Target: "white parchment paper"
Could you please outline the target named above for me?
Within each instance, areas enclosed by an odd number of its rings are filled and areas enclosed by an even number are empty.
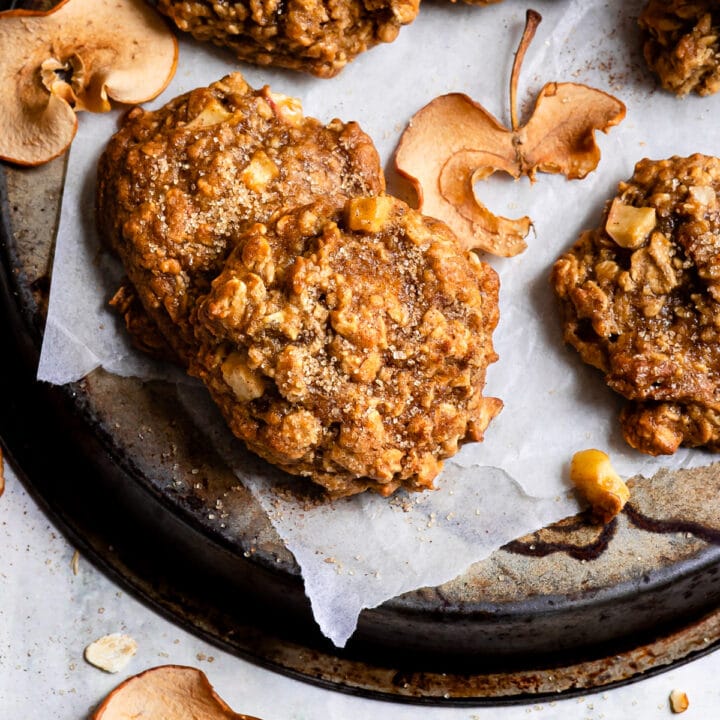
[[[596,371],[582,364],[576,353],[564,346],[548,280],[551,263],[586,229],[597,224],[604,203],[641,157],[659,158],[696,152],[720,155],[720,97],[679,99],[661,91],[641,60],[636,19],[642,0],[603,2],[541,0],[531,4],[544,18],[525,61],[519,91],[522,110],[532,107],[536,93],[548,81],[583,82],[616,95],[628,105],[627,119],[599,139],[603,155],[597,170],[581,182],[540,174],[535,184],[493,178],[477,187],[478,196],[498,215],[529,215],[535,223],[527,252],[509,260],[489,259],[501,276],[501,319],[494,341],[501,360],[489,369],[487,393],[502,398],[506,407],[489,428],[484,443],[468,445],[444,468],[434,492],[385,500],[368,494],[317,508],[302,507],[273,492],[274,470],[261,463],[247,463],[202,390],[187,383],[182,394],[208,433],[258,499],[300,566],[317,622],[324,633],[339,647],[353,634],[360,611],[409,590],[448,581],[508,541],[575,512],[579,507],[568,491],[567,467],[573,452],[592,446],[608,451],[621,475],[652,474],[659,468],[709,464],[713,457],[703,452],[682,450],[670,458],[650,458],[630,450],[620,438],[616,417],[621,404]],[[323,119],[357,120],[374,140],[388,171],[388,190],[402,196],[409,190],[392,171],[392,152],[410,116],[436,96],[449,92],[465,92],[509,125],[508,85],[513,56],[523,27],[527,5],[510,0],[486,8],[426,0],[416,21],[402,30],[396,42],[368,51],[331,80],[239,64],[220,50],[183,39],[177,73],[168,89],[148,107],[157,107],[176,95],[240,69],[253,87],[264,86],[301,98],[306,114]],[[94,175],[98,155],[117,126],[117,112],[102,116],[83,115],[70,154],[53,274],[48,318],[38,378],[58,385],[78,379],[98,366],[122,375],[165,378],[169,371],[132,351],[122,328],[106,307],[122,270],[102,251],[93,226]]]

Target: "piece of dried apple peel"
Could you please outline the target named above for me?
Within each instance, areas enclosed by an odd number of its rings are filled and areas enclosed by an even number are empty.
[[[111,692],[93,714],[91,720],[130,720],[134,718],[146,718],[156,720],[240,720],[260,720],[252,716],[236,713],[217,695],[205,674],[197,668],[177,665],[164,665],[147,670],[124,681]]]
[[[27,166],[42,164],[64,153],[72,142],[77,130],[77,111],[105,112],[111,109],[110,99],[127,104],[142,103],[157,96],[169,83],[175,72],[178,53],[177,39],[163,17],[144,0],[63,0],[46,13],[16,9],[0,13],[0,159]]]
[[[411,182],[418,196],[418,207],[423,213],[443,221],[454,231],[463,247],[506,257],[517,255],[527,247],[525,240],[533,223],[529,218],[510,219],[493,214],[476,198],[474,184],[500,170],[517,179],[525,174],[534,183],[536,172],[561,173],[569,179],[580,179],[596,168],[601,156],[593,135],[597,129],[605,132],[625,118],[626,108],[621,101],[604,92],[576,83],[547,83],[538,95],[532,115],[524,127],[519,124],[517,113],[517,86],[523,59],[541,19],[537,12],[529,9],[523,35],[515,56],[510,83],[510,106],[512,129],[508,130],[491,114],[465,94],[453,93],[437,97],[412,117],[399,142],[395,155],[396,170]]]

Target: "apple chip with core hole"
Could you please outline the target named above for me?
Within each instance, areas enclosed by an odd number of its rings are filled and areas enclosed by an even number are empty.
[[[600,159],[600,151],[593,136],[596,130],[606,131],[624,118],[626,109],[621,101],[601,91],[576,83],[547,83],[541,91],[529,122],[521,126],[517,116],[516,88],[523,58],[541,20],[539,13],[529,9],[524,33],[515,57],[510,86],[511,130],[506,128],[479,104],[464,94],[452,93],[436,98],[414,115],[402,136],[396,152],[395,161],[398,172],[410,180],[416,191],[420,210],[448,224],[466,249],[480,250],[504,257],[514,256],[526,248],[525,240],[532,223],[530,218],[510,219],[493,215],[475,196],[474,184],[500,170],[517,179],[525,174],[534,183],[536,171],[563,174],[569,179],[581,179],[595,169]]]
[[[236,713],[217,695],[205,674],[197,668],[175,665],[166,665],[152,668],[130,678],[119,685],[109,694],[92,716],[91,720],[129,720],[133,718],[143,718],[183,720],[260,720],[252,716]]]
[[[0,159],[23,165],[35,166],[53,159],[67,150],[77,131],[77,111],[105,112],[111,109],[110,99],[123,103],[140,103],[154,98],[166,87],[175,72],[178,50],[176,38],[161,16],[142,0],[64,0],[49,12],[43,13],[16,9],[0,13],[0,80],[3,90],[0,97]]]

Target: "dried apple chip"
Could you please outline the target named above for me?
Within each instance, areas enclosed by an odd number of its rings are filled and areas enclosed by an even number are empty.
[[[236,713],[217,695],[205,674],[197,668],[177,665],[163,665],[147,670],[124,681],[109,694],[92,716],[91,720],[130,720],[134,718],[150,718],[160,720],[247,720],[260,720],[252,716]]]
[[[448,224],[465,248],[484,251],[506,257],[517,255],[526,248],[525,239],[532,225],[530,218],[510,219],[493,215],[477,198],[474,191],[475,183],[501,170],[516,179],[524,175],[534,182],[537,172],[564,174],[569,179],[581,179],[597,167],[600,153],[593,134],[598,130],[605,132],[624,118],[627,109],[621,101],[606,93],[581,84],[552,82],[545,85],[538,96],[533,113],[525,125],[520,125],[517,114],[517,83],[524,56],[542,17],[536,12],[529,9],[524,33],[515,57],[510,84],[510,102],[512,129],[507,129],[494,116],[465,94],[453,93],[435,98],[412,117],[400,140],[395,155],[395,164],[399,173],[410,180],[416,191],[420,210]]]
[[[105,112],[111,109],[110,98],[121,103],[139,103],[154,98],[167,86],[175,72],[178,53],[177,39],[162,17],[143,0],[63,0],[46,13],[15,9],[0,13],[0,159],[27,166],[39,165],[65,153],[77,131],[77,111]]]

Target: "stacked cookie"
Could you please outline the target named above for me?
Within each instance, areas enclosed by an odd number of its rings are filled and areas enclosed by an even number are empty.
[[[175,99],[157,111],[132,110],[105,150],[98,168],[97,218],[100,235],[122,260],[129,279],[113,300],[139,348],[177,362],[205,383],[234,433],[254,452],[292,474],[307,476],[335,497],[370,489],[387,496],[400,487],[416,490],[431,487],[443,461],[465,441],[479,439],[502,403],[482,396],[487,365],[496,359],[491,338],[498,319],[498,279],[493,270],[460,247],[449,229],[388,195],[376,148],[357,124],[334,120],[326,125],[304,116],[298,101],[265,89],[255,90],[237,73]]]

